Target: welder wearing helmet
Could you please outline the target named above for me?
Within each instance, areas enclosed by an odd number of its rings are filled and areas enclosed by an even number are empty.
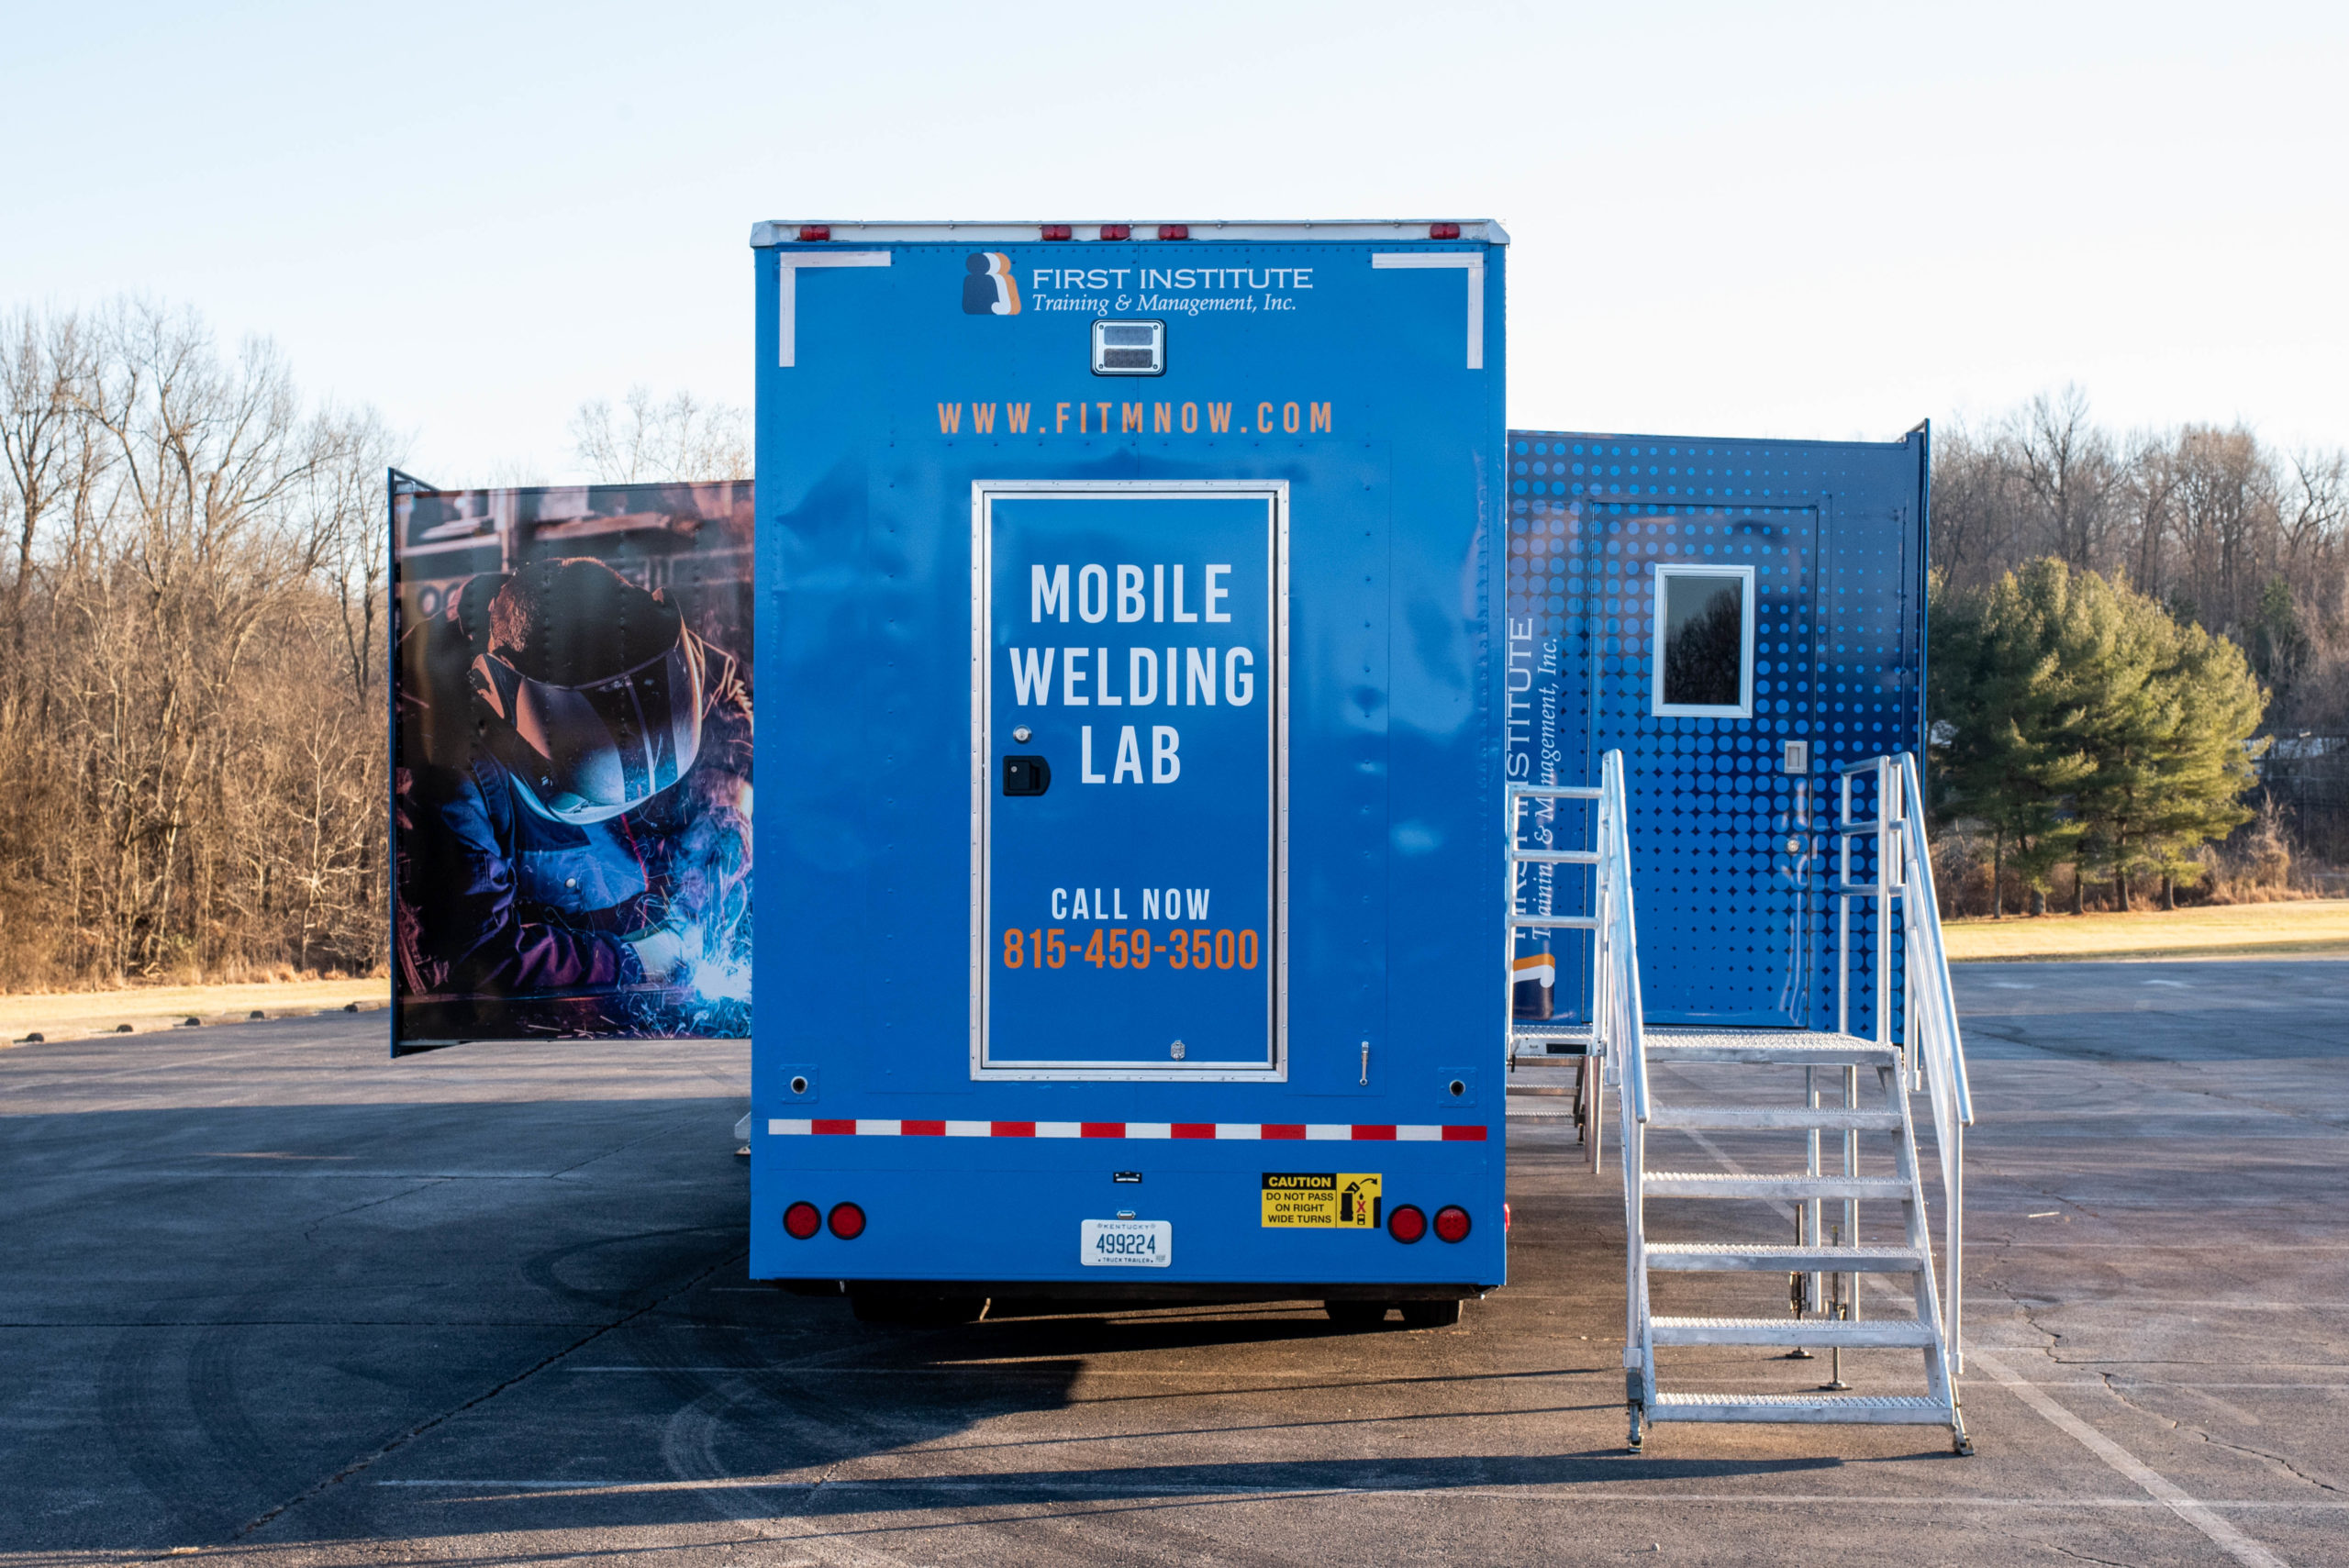
[[[646,839],[663,829],[662,807],[712,748],[740,754],[735,769],[704,767],[704,785],[748,793],[749,706],[731,661],[697,639],[674,606],[592,559],[533,562],[513,574],[474,577],[452,596],[449,610],[403,638],[399,951],[412,995],[512,995],[670,981],[690,959],[689,929],[648,875]]]

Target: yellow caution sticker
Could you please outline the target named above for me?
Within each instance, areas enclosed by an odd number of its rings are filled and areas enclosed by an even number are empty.
[[[1272,1228],[1375,1228],[1383,1222],[1381,1208],[1382,1176],[1378,1173],[1266,1173],[1262,1175],[1261,1200],[1262,1227]]]

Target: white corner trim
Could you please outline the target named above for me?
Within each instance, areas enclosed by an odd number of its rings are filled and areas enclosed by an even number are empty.
[[[891,264],[891,251],[845,251],[818,253],[778,252],[779,270],[779,366],[789,368],[796,363],[796,271],[801,268],[826,267],[885,267]]]
[[[1424,252],[1374,253],[1371,258],[1374,269],[1408,269],[1458,268],[1466,271],[1467,296],[1466,369],[1484,369],[1483,345],[1484,310],[1484,255],[1480,252],[1446,251]]]

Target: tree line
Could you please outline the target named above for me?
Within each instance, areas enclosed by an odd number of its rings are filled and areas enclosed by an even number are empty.
[[[387,918],[384,474],[396,445],[373,412],[307,400],[273,345],[255,339],[225,354],[195,314],[132,299],[93,311],[23,309],[0,317],[0,988],[378,966]],[[1982,428],[1943,433],[1934,461],[1932,707],[1941,805],[1984,838],[1995,877],[2043,901],[2064,870],[2076,907],[2093,876],[2121,903],[2150,878],[2173,894],[2209,869],[2208,844],[2247,818],[2245,738],[2260,727],[2349,730],[2349,469],[2341,454],[2278,453],[2244,428],[2196,426],[2123,438],[2097,426],[2070,390]],[[598,482],[740,477],[750,462],[741,411],[638,390],[620,406],[584,402],[572,422],[577,458]]]
[[[276,348],[256,338],[225,353],[197,314],[134,298],[90,311],[22,308],[0,317],[0,990],[288,972],[372,973],[383,963],[387,920],[386,473],[398,445],[373,412],[306,398]],[[749,468],[748,420],[740,409],[633,389],[618,410],[597,399],[581,404],[570,430],[578,462],[596,483],[744,477]]]
[[[373,414],[306,402],[275,349],[256,339],[226,357],[194,314],[128,300],[95,312],[18,310],[0,322],[0,986],[23,987],[271,969],[370,971],[378,963],[385,921],[384,478],[391,444]]]
[[[2076,911],[2099,889],[2103,902],[2126,909],[2140,886],[2173,904],[2180,888],[2208,884],[2221,861],[2210,846],[2252,823],[2269,840],[2280,831],[2277,811],[2256,811],[2254,760],[2273,735],[2349,728],[2349,461],[2340,451],[2284,453],[2243,427],[2194,426],[2121,436],[2095,423],[2076,388],[2039,397],[1987,428],[1943,434],[1934,460],[1929,687],[1938,807],[1987,865],[1986,903],[1996,913],[2020,894],[2040,911],[2061,878]]]

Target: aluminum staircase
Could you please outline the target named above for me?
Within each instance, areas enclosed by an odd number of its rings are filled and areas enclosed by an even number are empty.
[[[1672,1421],[1912,1424],[1947,1427],[1956,1451],[1970,1454],[1957,1393],[1957,1292],[1962,1277],[1962,1129],[1972,1118],[1933,895],[1913,760],[1902,755],[1854,765],[1844,773],[1837,821],[1842,1031],[1647,1029],[1642,1016],[1620,753],[1608,752],[1598,789],[1572,793],[1597,798],[1598,849],[1573,861],[1596,866],[1596,914],[1585,919],[1520,915],[1512,871],[1511,927],[1575,924],[1595,931],[1589,1060],[1600,1065],[1578,1083],[1586,1150],[1597,1165],[1600,1085],[1617,1089],[1627,1222],[1625,1370],[1631,1447],[1640,1449],[1651,1423]],[[1801,1360],[1825,1350],[1832,1368],[1825,1385],[1792,1393],[1660,1388],[1658,1351],[1685,1347],[1773,1347]],[[1655,1312],[1650,1293],[1656,1274],[1771,1276],[1790,1282],[1791,1312],[1694,1317]],[[1855,1392],[1842,1376],[1844,1351],[1917,1351],[1923,1360],[1921,1393]],[[1910,1094],[1929,1091],[1943,1189],[1948,1315],[1935,1262]],[[1849,1033],[1854,905],[1867,905],[1876,940],[1864,950],[1876,995],[1874,1040]],[[1800,1133],[1802,1142],[1782,1147],[1791,1173],[1745,1171],[1711,1139],[1717,1133],[1747,1140]],[[1649,1199],[1727,1201],[1673,1205],[1675,1222],[1702,1216],[1705,1239],[1662,1240],[1649,1236]],[[1891,1039],[1891,903],[1900,902],[1903,1029]],[[1725,1169],[1652,1169],[1651,1134],[1657,1134]],[[1898,1206],[1897,1240],[1864,1238],[1861,1204]],[[1801,1070],[1797,1103],[1753,1104],[1724,1084],[1766,1091]],[[1868,1317],[1863,1310],[1862,1278],[1909,1305],[1905,1316]],[[1712,1098],[1656,1100],[1649,1084],[1658,1067],[1678,1086],[1702,1084]],[[1778,1240],[1753,1237],[1755,1202],[1776,1210]],[[1508,808],[1514,857],[1521,796],[1568,791],[1516,785]],[[1852,813],[1854,784],[1871,789],[1876,817],[1861,822]],[[1878,882],[1853,881],[1853,850],[1869,842],[1863,864]],[[1684,1287],[1717,1296],[1728,1282]],[[1880,1151],[1873,1169],[1863,1169],[1863,1149]],[[1512,1063],[1529,1054],[1513,1032]]]

